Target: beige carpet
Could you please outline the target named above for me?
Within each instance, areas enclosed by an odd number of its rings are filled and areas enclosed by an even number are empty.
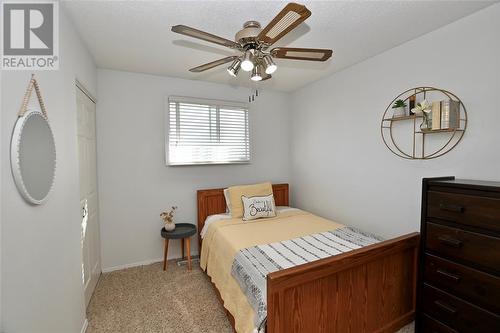
[[[197,265],[193,265],[193,269],[190,273],[185,266],[178,267],[173,261],[169,261],[167,272],[163,272],[161,263],[127,269],[103,274],[100,279],[87,310],[87,315],[89,322],[87,333],[220,333],[232,332],[231,327],[212,287],[206,276]],[[413,325],[409,325],[397,333],[413,333]]]

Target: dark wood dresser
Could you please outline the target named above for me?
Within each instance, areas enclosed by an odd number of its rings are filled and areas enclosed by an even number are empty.
[[[434,333],[467,332],[475,333],[488,332],[500,332],[500,183],[468,180],[455,180],[453,176],[445,178],[431,178],[423,180],[422,203],[420,267],[419,272],[417,318],[417,332]]]

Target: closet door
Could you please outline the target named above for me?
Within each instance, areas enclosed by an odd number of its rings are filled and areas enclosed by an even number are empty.
[[[100,233],[98,207],[97,169],[96,156],[96,131],[95,127],[96,111],[96,104],[77,86],[77,110],[78,132],[79,162],[80,197],[82,221],[81,223],[82,229],[81,242],[83,258],[82,267],[82,276],[84,287],[86,305],[88,305],[91,297],[101,273],[100,256]]]

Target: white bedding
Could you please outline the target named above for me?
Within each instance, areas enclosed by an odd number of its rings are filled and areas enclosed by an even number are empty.
[[[201,230],[200,235],[202,239],[204,238],[207,231],[210,225],[211,224],[217,221],[231,218],[231,214],[229,213],[225,213],[221,214],[218,214],[210,215],[206,218],[203,229]],[[295,210],[299,210],[299,209],[287,206],[278,206],[276,207],[277,211],[277,214]]]

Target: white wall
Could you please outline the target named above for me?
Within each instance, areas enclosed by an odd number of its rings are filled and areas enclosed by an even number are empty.
[[[103,271],[126,265],[162,259],[163,250],[160,230],[163,224],[159,216],[161,211],[177,204],[176,221],[196,224],[196,190],[269,180],[275,182],[287,182],[289,178],[289,107],[287,94],[266,91],[262,91],[256,102],[250,105],[251,147],[252,160],[250,165],[195,166],[171,167],[165,166],[164,139],[164,122],[165,98],[171,95],[189,96],[205,98],[246,101],[250,90],[219,84],[107,70],[98,70],[99,100],[97,106],[98,157],[102,259]],[[169,258],[180,257],[180,241],[170,243]],[[197,253],[197,239],[193,238],[193,253]]]
[[[452,175],[463,178],[500,180],[500,108],[499,104],[500,80],[500,3],[479,12],[340,72],[295,92],[292,98],[292,184],[293,204],[343,223],[358,226],[385,236],[392,236],[412,231],[419,230],[421,185],[421,177]],[[380,120],[388,103],[403,90],[422,85],[441,87],[457,94],[466,105],[469,116],[468,128],[462,141],[454,150],[438,159],[425,161],[408,161],[395,156],[385,147],[380,135]]]
[[[46,204],[34,207],[26,203],[19,194],[13,181],[10,169],[10,137],[25,90],[30,79],[31,71],[7,71],[2,73],[1,126],[1,211],[2,297],[1,302],[3,330],[9,333],[76,333],[81,331],[85,318],[85,310],[81,274],[82,256],[80,244],[81,223],[79,201],[78,166],[75,78],[79,79],[91,92],[96,93],[96,69],[93,61],[63,11],[61,9],[60,22],[60,69],[56,71],[41,71],[36,73],[54,134],[57,152],[57,165],[55,187]]]
[[[2,201],[0,196],[0,332],[3,332],[2,315],[2,258],[2,226],[3,224]],[[8,155],[4,155],[3,147],[2,143],[4,139],[2,134],[3,132],[1,122],[0,123],[0,154],[3,158]],[[2,85],[3,82],[2,78],[4,72],[0,71],[0,114],[3,109],[1,109]],[[3,163],[0,162],[0,189],[3,188],[3,182],[2,175]],[[0,121],[1,119],[1,113],[0,115]]]

